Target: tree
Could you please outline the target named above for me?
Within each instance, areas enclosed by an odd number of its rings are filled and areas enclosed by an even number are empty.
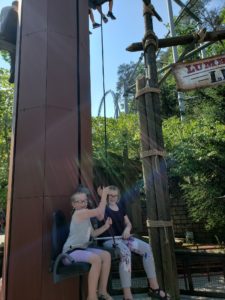
[[[219,197],[225,195],[225,188],[223,183],[225,180],[225,173],[224,175],[225,163],[224,151],[225,143],[225,125],[217,121],[212,123],[210,119],[202,115],[200,119],[191,119],[185,122],[181,122],[178,118],[174,117],[164,121],[164,135],[165,143],[169,156],[169,174],[170,178],[176,178],[178,186],[180,187],[181,195],[187,202],[190,215],[196,222],[201,221],[205,223],[206,229],[223,232],[225,228],[225,218],[224,220],[225,207]]]
[[[138,117],[134,114],[121,114],[118,119],[110,118],[106,118],[107,126],[107,149],[105,149],[105,121],[103,117],[98,117],[92,118],[92,128],[93,152],[94,164],[95,180],[102,176],[95,170],[101,170],[101,173],[105,175],[111,183],[119,185],[123,190],[126,185],[128,176],[131,177],[133,183],[137,180],[141,178],[141,164],[139,159],[140,145],[139,132]],[[107,181],[104,177],[98,184],[105,180]]]
[[[12,116],[13,94],[13,87],[8,82],[9,72],[4,69],[0,68],[0,80],[1,84],[0,89],[0,129],[1,127],[0,134],[0,205],[5,209],[6,203],[7,192],[8,182],[9,157],[10,151],[11,132]]]
[[[116,90],[118,95],[119,102],[120,102],[122,107],[124,108],[124,99],[126,96],[126,99],[128,103],[128,112],[134,113],[137,109],[136,110],[135,95],[135,84],[136,78],[140,75],[144,76],[143,75],[145,74],[145,70],[144,65],[141,61],[143,56],[142,55],[137,63],[131,62],[129,63],[131,64],[123,64],[118,67],[118,78]]]
[[[225,86],[219,86],[215,88],[209,88],[190,91],[183,94],[185,98],[185,121],[181,123],[178,116],[176,96],[176,88],[174,79],[171,75],[161,86],[163,121],[163,130],[166,150],[168,153],[168,170],[169,180],[173,187],[169,192],[173,197],[184,198],[188,206],[190,217],[196,222],[204,222],[206,229],[223,234],[225,227],[225,223],[223,215],[225,211],[224,203],[221,197],[225,195],[224,182],[224,173],[225,161],[223,151],[225,140],[224,126],[225,122]],[[198,1],[198,10],[193,10],[199,17],[208,30],[212,30],[224,22],[225,13],[225,9],[209,11],[205,11],[204,7],[207,1]],[[189,16],[185,15],[176,26],[177,34],[185,34],[194,31],[193,25],[196,26]],[[218,42],[205,49],[207,56],[218,55],[224,53],[224,44]],[[171,63],[172,58],[172,54],[170,49],[161,53],[159,61]],[[184,51],[184,47],[178,47],[179,55]],[[192,59],[199,57],[197,53]]]
[[[106,119],[107,125],[107,151],[118,155],[123,157],[123,151],[126,144],[129,150],[128,153],[128,158],[135,159],[139,158],[139,149],[140,145],[139,138],[139,129],[138,116],[134,114],[125,115],[123,112],[117,119],[109,118]],[[93,151],[94,157],[100,160],[104,158],[105,154],[105,149],[104,145],[105,141],[104,138],[105,134],[104,117],[93,117],[92,120],[92,129],[93,147]]]

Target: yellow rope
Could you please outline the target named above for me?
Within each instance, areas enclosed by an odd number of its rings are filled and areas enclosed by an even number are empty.
[[[137,91],[135,97],[136,99],[141,96],[147,93],[152,93],[150,92],[156,93],[160,93],[160,89],[158,88],[150,87],[146,86],[148,87],[144,87],[144,88]]]
[[[140,153],[140,157],[141,159],[151,156],[160,156],[164,157],[166,154],[166,152],[165,151],[161,151],[156,149],[152,149],[150,150],[143,151]]]

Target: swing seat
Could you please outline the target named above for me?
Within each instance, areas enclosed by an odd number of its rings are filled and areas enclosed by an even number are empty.
[[[16,46],[13,44],[5,40],[3,35],[0,32],[0,50],[8,51],[8,52],[12,53],[16,51]]]
[[[50,270],[53,274],[53,283],[57,283],[65,279],[73,277],[79,277],[79,287],[80,299],[84,299],[83,276],[89,272],[91,265],[88,263],[75,262],[68,254],[62,253],[62,249],[65,242],[68,236],[69,232],[69,226],[67,222],[64,213],[60,210],[58,210],[53,213],[53,217],[52,232],[51,234],[52,244],[51,263]],[[70,265],[63,265],[63,259],[67,258],[71,263]]]

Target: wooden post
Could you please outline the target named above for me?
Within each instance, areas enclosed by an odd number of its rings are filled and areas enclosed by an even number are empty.
[[[142,151],[141,155],[143,162],[144,181],[145,183],[147,206],[147,226],[149,230],[151,243],[153,250],[156,266],[158,279],[161,286],[170,293],[173,299],[179,299],[179,292],[177,278],[175,256],[173,246],[174,240],[172,230],[172,225],[169,210],[168,183],[167,185],[166,165],[164,157],[164,148],[160,112],[160,102],[158,85],[156,61],[157,39],[153,31],[152,17],[144,4],[145,34],[143,42],[145,54],[145,60],[147,68],[147,78],[142,78],[137,81],[137,95],[138,107],[141,131],[141,137]]]
[[[180,45],[185,45],[190,44],[194,42],[198,43],[199,38],[198,34],[194,33],[193,34],[189,34],[184,36],[179,36],[161,39],[158,40],[158,47],[161,48],[170,47]],[[209,42],[222,41],[225,37],[225,30],[217,30],[219,31],[206,32],[204,38],[202,38],[201,43],[204,42]],[[139,51],[143,51],[143,44],[140,42],[136,43],[134,43],[127,47],[126,51],[134,52]]]

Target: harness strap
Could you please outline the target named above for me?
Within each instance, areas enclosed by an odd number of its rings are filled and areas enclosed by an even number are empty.
[[[204,42],[204,41],[206,34],[206,28],[202,28],[197,32],[193,33],[193,35],[195,42],[200,43]]]
[[[145,94],[153,92],[153,93],[157,93],[159,94],[161,92],[159,88],[156,88],[147,86],[145,87],[144,88],[137,91],[135,97],[136,99],[143,95],[145,95]]]
[[[143,159],[150,156],[160,156],[164,157],[166,154],[166,152],[165,151],[161,151],[156,149],[152,149],[150,150],[142,151],[140,154],[140,158]]]

